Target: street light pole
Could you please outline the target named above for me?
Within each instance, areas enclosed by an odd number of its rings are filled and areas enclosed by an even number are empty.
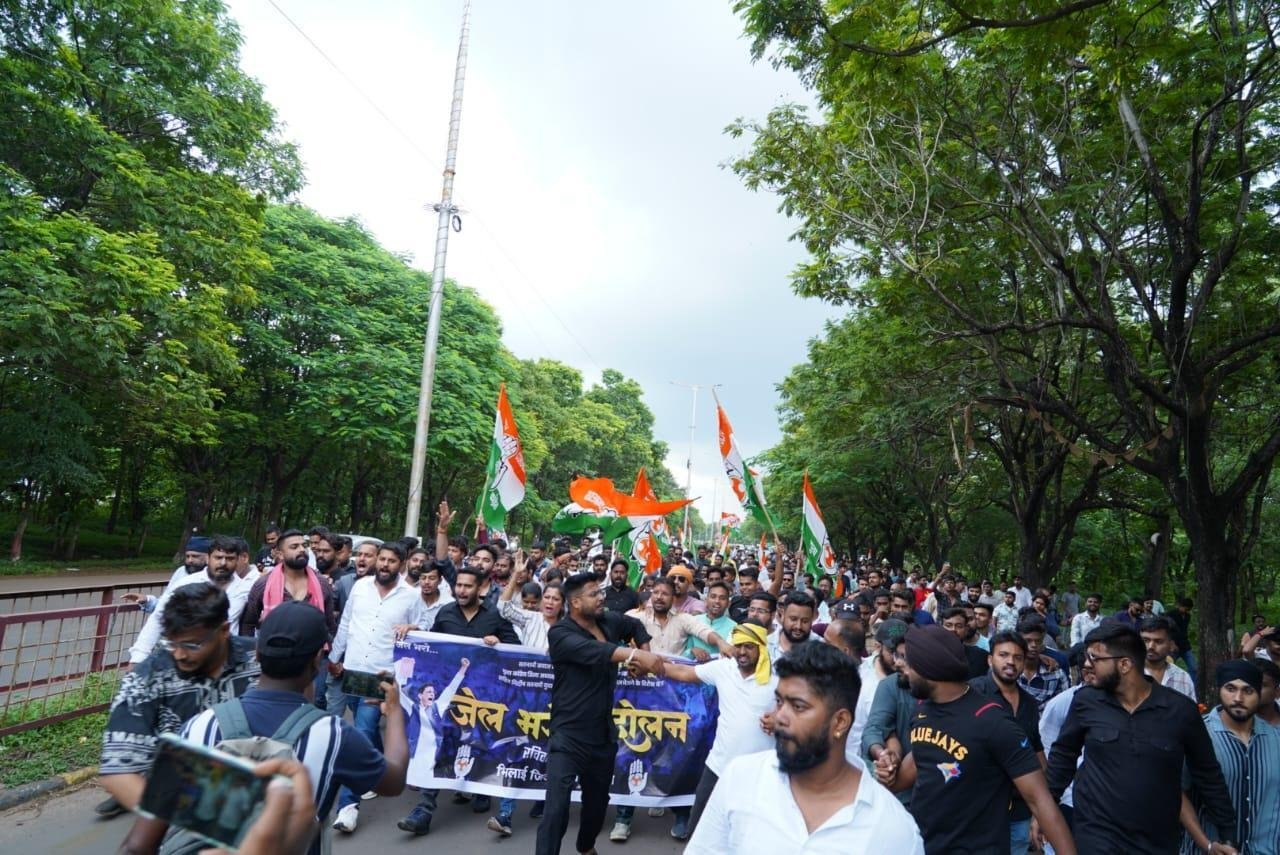
[[[470,0],[465,1],[456,67],[441,199],[433,208],[438,214],[437,231],[428,324],[425,336],[424,351],[404,530],[407,536],[417,536],[429,432],[431,407],[440,327],[449,229],[457,211],[452,198],[469,36]]]
[[[690,384],[677,381],[669,381],[674,385],[693,390],[693,396],[690,429],[689,453],[686,462],[686,480],[685,499],[692,499],[692,457],[694,446],[696,426],[696,419],[698,392],[703,388],[717,388],[719,384],[712,386],[705,384]],[[689,528],[690,506],[686,504],[684,511],[681,534],[682,548],[689,550]]]

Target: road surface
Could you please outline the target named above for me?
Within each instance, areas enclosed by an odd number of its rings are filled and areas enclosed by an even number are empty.
[[[430,835],[415,837],[399,830],[394,823],[416,803],[417,794],[408,791],[398,798],[380,798],[362,803],[359,829],[352,835],[335,834],[333,851],[338,855],[361,855],[365,853],[421,853],[432,851],[455,853],[527,853],[533,851],[538,821],[528,818],[528,802],[520,802],[512,838],[502,839],[484,827],[489,814],[472,815],[469,805],[453,805],[449,793],[443,792]],[[89,784],[0,814],[0,852],[30,855],[37,853],[75,853],[112,855],[132,824],[128,814],[106,821],[96,818],[91,808],[106,795],[96,784]],[[674,855],[682,851],[683,844],[670,838],[671,812],[660,818],[650,818],[644,809],[637,809],[631,839],[625,844],[610,843],[606,837],[614,819],[612,808],[597,846],[602,855]],[[572,853],[577,826],[577,812],[575,808],[561,852]]]

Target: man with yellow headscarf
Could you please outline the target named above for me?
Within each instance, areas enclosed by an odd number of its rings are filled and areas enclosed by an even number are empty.
[[[682,841],[692,833],[723,770],[735,756],[773,749],[773,738],[762,732],[759,722],[761,716],[774,708],[777,678],[773,673],[768,650],[768,631],[762,624],[750,619],[732,629],[729,642],[734,648],[734,656],[717,659],[696,666],[668,663],[665,672],[666,679],[687,683],[701,683],[716,687],[719,704],[719,715],[715,737],[696,791],[695,802],[685,822],[678,811],[671,835]]]

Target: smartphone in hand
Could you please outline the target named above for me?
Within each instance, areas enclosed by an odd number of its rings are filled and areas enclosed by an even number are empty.
[[[137,811],[142,815],[167,822],[170,826],[183,829],[216,846],[235,850],[262,808],[269,779],[255,775],[253,763],[210,747],[182,739],[174,734],[162,734],[159,739],[159,748]]]
[[[357,671],[345,669],[342,676],[342,690],[345,694],[380,700],[385,700],[385,691],[380,684],[392,678],[381,674]]]

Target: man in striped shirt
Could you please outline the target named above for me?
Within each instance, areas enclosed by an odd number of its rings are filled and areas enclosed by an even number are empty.
[[[369,738],[343,719],[330,715],[318,720],[294,746],[295,755],[309,771],[317,817],[323,833],[329,831],[326,819],[342,785],[359,794],[370,790],[388,797],[403,792],[408,763],[407,735],[396,683],[389,675],[382,687],[387,695],[381,704],[386,723],[382,753],[375,749]],[[324,613],[300,601],[287,601],[273,609],[257,630],[257,657],[262,670],[258,685],[239,698],[252,733],[270,737],[299,706],[313,702],[315,677],[324,662],[323,648],[328,642],[328,629]],[[183,737],[212,747],[222,740],[214,711],[207,710],[190,719],[183,731]],[[309,851],[313,855],[322,852],[319,835]]]
[[[1183,825],[1188,830],[1183,839],[1181,853],[1218,852],[1209,845],[1212,838],[1232,841],[1239,852],[1264,855],[1280,852],[1280,731],[1257,717],[1262,678],[1261,670],[1249,660],[1237,659],[1221,664],[1216,673],[1220,704],[1203,717],[1236,812],[1235,828],[1222,829],[1212,826],[1200,805],[1191,818],[1184,809]]]

